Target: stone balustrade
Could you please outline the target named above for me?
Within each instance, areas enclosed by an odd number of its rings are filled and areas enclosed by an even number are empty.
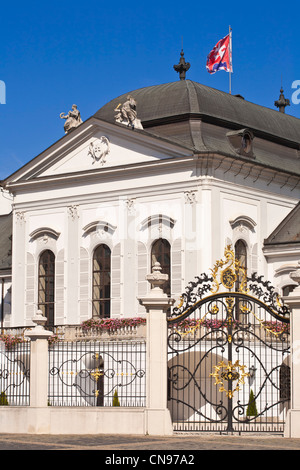
[[[79,325],[67,326],[57,328],[56,334],[63,337],[64,340],[68,341],[91,340],[123,340],[142,339],[146,337],[146,325],[144,324],[134,326],[124,326],[120,328],[114,329],[104,329],[97,327],[93,327],[86,329]]]
[[[100,340],[106,341],[113,340],[132,340],[145,339],[146,335],[146,324],[141,324],[139,325],[128,325],[112,329],[105,329],[98,327],[85,328],[80,325],[63,325],[52,328],[53,333],[59,337],[59,339],[66,341],[78,341],[87,340],[85,341]],[[33,327],[24,327],[22,328],[7,328],[3,329],[2,334],[14,336],[23,337],[25,333],[30,331]]]

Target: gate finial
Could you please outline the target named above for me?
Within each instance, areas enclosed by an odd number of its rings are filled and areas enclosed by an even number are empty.
[[[247,285],[247,271],[245,267],[241,265],[241,262],[237,259],[231,245],[226,245],[224,252],[225,259],[218,260],[215,264],[214,268],[211,270],[214,281],[213,283],[214,287],[211,292],[214,294],[218,292],[221,284],[228,290],[232,289],[235,285],[235,283],[241,275],[241,280],[240,285],[238,291],[245,294],[248,292]],[[219,272],[220,268],[222,270]]]

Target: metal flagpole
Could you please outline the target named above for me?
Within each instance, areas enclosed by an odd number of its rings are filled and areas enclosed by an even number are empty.
[[[229,27],[229,92],[231,95],[231,80],[232,62],[232,30],[230,26]]]

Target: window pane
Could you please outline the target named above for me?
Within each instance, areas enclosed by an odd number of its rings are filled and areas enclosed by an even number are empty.
[[[49,250],[45,250],[40,257],[39,266],[38,294],[38,307],[43,313],[47,319],[47,326],[54,326],[54,299],[55,291],[55,255]]]
[[[100,272],[94,272],[93,275],[93,284],[94,286],[98,286],[100,285],[100,281],[101,277]]]
[[[104,245],[99,245],[96,249],[94,253],[93,262],[93,316],[98,316],[102,318],[110,316],[110,309],[111,275],[111,252],[108,246]]]

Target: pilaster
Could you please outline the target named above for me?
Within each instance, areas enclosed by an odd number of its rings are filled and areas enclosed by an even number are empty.
[[[25,244],[26,238],[26,216],[24,212],[18,211],[13,211],[13,241],[12,251],[13,255],[12,278],[12,283],[13,287],[12,292],[12,316],[13,322],[10,326],[24,325],[25,311],[25,296],[26,288],[25,284],[26,276],[26,268],[25,264],[26,260]]]
[[[78,287],[79,271],[79,256],[78,229],[78,218],[79,220],[78,206],[74,205],[68,207],[68,227],[67,258],[67,298],[67,311],[64,316],[68,323],[75,324],[79,321],[79,291]]]
[[[288,411],[285,427],[284,436],[292,438],[300,438],[300,265],[298,270],[290,274],[291,278],[299,284],[287,297],[284,297],[284,302],[291,309],[290,330],[291,352],[291,359],[290,363],[291,369],[291,407]]]

